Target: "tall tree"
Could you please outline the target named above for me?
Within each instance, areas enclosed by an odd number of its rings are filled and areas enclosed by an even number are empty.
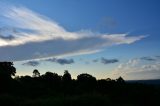
[[[121,83],[119,84],[125,83],[125,80],[120,76],[117,80],[116,78],[117,83]]]
[[[3,79],[9,79],[13,77],[11,76],[15,76],[16,70],[17,69],[13,66],[13,62],[0,62],[0,78]]]
[[[33,71],[33,77],[39,77],[40,75],[39,71],[36,69]]]
[[[65,83],[67,83],[71,81],[72,80],[71,75],[68,71],[67,69],[66,71],[65,69],[64,74],[62,77],[62,81]]]

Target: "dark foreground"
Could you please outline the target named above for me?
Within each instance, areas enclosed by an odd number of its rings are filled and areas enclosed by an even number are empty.
[[[13,68],[13,63],[7,62],[8,63],[0,63],[0,106],[160,106],[160,100],[159,102],[160,94],[160,85],[154,85],[138,83],[130,83],[126,82],[120,77],[115,80],[110,79],[110,78],[98,80],[91,75],[85,73],[78,75],[76,80],[73,80],[69,72],[65,71],[63,77],[55,73],[50,72],[46,72],[44,75],[40,75],[37,69],[33,71],[33,76],[21,76],[13,78],[11,76],[15,75],[16,71],[14,67]]]

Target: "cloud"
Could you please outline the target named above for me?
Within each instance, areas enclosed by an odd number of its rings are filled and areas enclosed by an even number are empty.
[[[73,64],[74,62],[74,60],[72,59],[59,59],[54,58],[50,59],[46,59],[45,61],[54,62],[58,63],[62,65],[69,64]]]
[[[0,39],[3,39],[7,41],[8,40],[9,41],[14,39],[16,37],[12,36],[13,31],[14,32],[16,31],[12,28],[7,28],[3,27],[1,28],[0,29]]]
[[[101,59],[101,63],[105,64],[109,64],[119,62],[119,60],[117,59],[107,59],[103,57]]]
[[[69,64],[73,64],[74,62],[74,60],[73,59],[69,59],[55,58],[48,58],[50,59],[36,60],[26,61],[21,65],[32,66],[34,67],[35,66],[41,65],[39,64],[43,61],[44,62],[53,62],[57,63],[61,65]]]
[[[39,65],[40,63],[37,61],[29,61],[24,63],[21,65],[32,66],[34,67]]]
[[[7,5],[3,6],[0,5],[1,6],[0,10],[4,10],[0,12],[0,21],[2,21],[2,25],[9,29],[5,32],[1,30],[0,39],[0,53],[4,55],[0,55],[0,60],[3,61],[19,61],[35,59],[47,58],[69,56],[77,55],[88,54],[99,52],[103,50],[104,48],[109,47],[115,45],[126,44],[130,44],[142,39],[146,36],[128,36],[128,34],[107,34],[95,33],[90,31],[86,31],[70,32],[64,29],[64,28],[54,21],[46,17],[24,7],[20,6]]]
[[[12,36],[0,36],[0,39],[11,40],[15,38]]]
[[[151,57],[143,57],[140,59],[148,61],[155,61],[157,60]]]
[[[91,61],[93,62],[98,62],[98,59],[94,59],[94,60]]]
[[[155,56],[156,58],[160,58],[160,56]]]
[[[145,62],[140,58],[135,58],[133,59],[132,59],[125,63],[120,64],[119,66],[114,69],[111,73],[111,77],[115,77],[114,78],[121,76],[125,78],[124,79],[136,80],[139,79],[159,79],[160,77],[160,59],[158,59],[155,61],[153,61],[149,59],[149,62],[147,59],[147,62]]]

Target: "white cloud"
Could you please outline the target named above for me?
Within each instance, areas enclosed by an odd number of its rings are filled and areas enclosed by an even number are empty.
[[[119,77],[120,76],[124,77],[124,79],[134,80],[141,79],[159,79],[160,77],[160,59],[157,58],[155,61],[150,61],[139,58],[135,58],[133,59],[132,59],[125,63],[120,64],[119,66],[114,69],[115,70],[111,72],[111,76],[115,78]]]
[[[0,35],[0,51],[3,55],[0,56],[0,60],[3,61],[13,61],[26,60],[44,58],[71,55],[69,56],[76,55],[92,53],[99,51],[100,51],[105,47],[122,44],[130,44],[135,42],[136,41],[140,40],[146,36],[136,36],[132,37],[126,36],[129,34],[101,34],[95,33],[88,31],[70,32],[66,30],[61,26],[55,22],[51,20],[24,7],[20,6],[18,7],[9,5],[4,7],[4,11],[0,13],[0,20],[6,20],[3,23],[7,29],[8,33],[4,33],[4,30],[1,30]],[[13,39],[8,39],[6,38],[10,37]]]

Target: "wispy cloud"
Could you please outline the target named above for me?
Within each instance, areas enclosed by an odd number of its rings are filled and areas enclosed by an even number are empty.
[[[37,60],[25,61],[21,64],[27,66],[33,66],[34,67],[40,65],[41,62],[50,62],[57,63],[61,65],[72,64],[76,62],[72,59],[58,58],[48,58],[50,59]]]
[[[33,66],[34,67],[39,65],[41,63],[37,61],[28,61],[24,63],[21,65],[29,66]]]
[[[117,59],[107,59],[103,57],[101,59],[101,63],[105,64],[109,64],[119,62],[119,60]]]
[[[74,62],[74,60],[72,59],[61,59],[63,58],[59,59],[55,58],[52,58],[44,60],[46,61],[58,63],[62,65],[69,64],[73,64]]]
[[[148,57],[146,61],[145,59],[146,62],[144,62],[144,60],[140,58],[135,58],[133,59],[132,59],[125,63],[120,64],[119,66],[114,69],[115,70],[111,72],[111,76],[117,78],[115,77],[121,76],[125,78],[126,79],[159,79],[160,77],[160,59],[158,59],[155,61],[151,60],[150,62],[150,58],[148,61]]]
[[[98,62],[98,59],[94,59],[94,60],[91,61],[94,62],[96,62],[94,63]]]
[[[26,60],[43,58],[67,56],[79,55],[84,54],[88,54],[98,52],[102,50],[106,47],[109,47],[115,45],[126,44],[130,44],[135,42],[136,41],[140,40],[146,36],[126,36],[129,34],[106,34],[96,33],[89,31],[70,32],[64,29],[64,28],[54,21],[46,17],[26,8],[21,6],[5,5],[4,9],[2,10],[5,10],[0,13],[0,20],[3,20],[3,26],[13,30],[9,30],[9,34],[3,31],[2,29],[0,32],[0,52],[5,55],[1,56],[0,55],[0,60],[3,61],[15,61]]]
[[[156,58],[160,58],[160,56],[155,56]]]
[[[140,58],[140,59],[148,61],[156,61],[156,59],[152,57],[144,57]]]

